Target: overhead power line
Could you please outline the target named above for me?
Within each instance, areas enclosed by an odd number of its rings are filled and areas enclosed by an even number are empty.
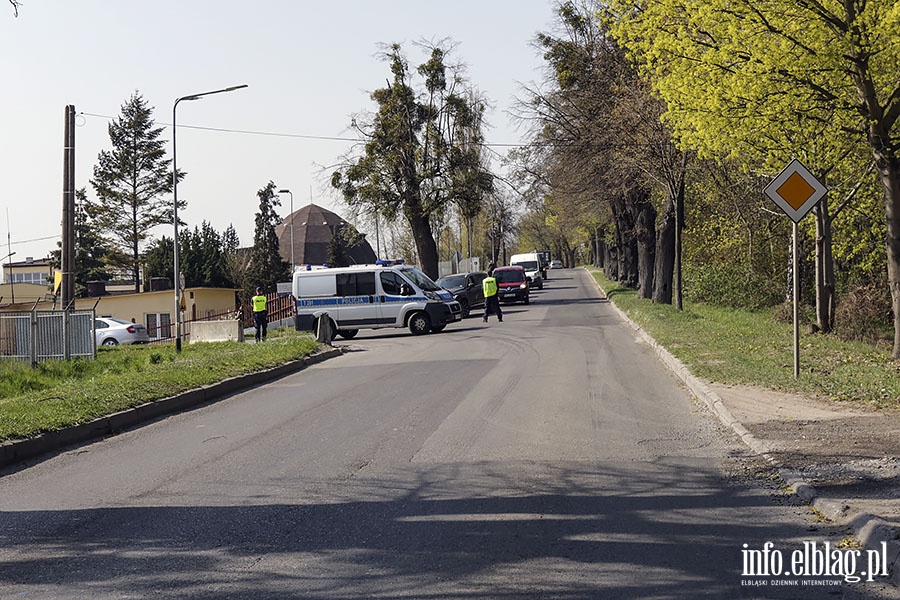
[[[49,236],[24,240],[13,240],[9,243],[12,245],[18,245],[28,243],[50,240],[54,239],[58,239],[62,236],[59,234]]]
[[[327,141],[336,141],[358,143],[365,143],[367,140],[360,138],[356,138],[337,136],[324,136],[305,134],[301,134],[247,130],[178,124],[177,127],[180,128],[227,133],[262,136]],[[528,144],[494,143],[482,143],[481,145],[488,147],[507,148],[522,147],[530,145]],[[108,119],[116,118],[106,115],[86,112],[82,111],[79,115]],[[157,122],[160,125],[171,126],[171,123]]]

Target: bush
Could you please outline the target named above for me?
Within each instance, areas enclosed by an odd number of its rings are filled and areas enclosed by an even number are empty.
[[[868,284],[852,288],[847,292],[839,296],[835,314],[835,334],[844,341],[859,341],[876,344],[882,342],[891,342],[893,334],[893,318],[890,294],[887,285]]]
[[[744,264],[708,264],[706,265],[686,265],[684,291],[686,298],[694,302],[737,308],[756,309],[774,306],[783,301],[783,282],[766,275],[760,275]]]

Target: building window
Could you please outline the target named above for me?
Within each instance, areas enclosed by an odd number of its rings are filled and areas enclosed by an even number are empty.
[[[13,272],[11,275],[11,279],[12,283],[22,283],[47,284],[47,274],[40,272]]]
[[[169,313],[146,313],[145,322],[150,339],[166,339],[172,337],[171,330],[171,319]]]

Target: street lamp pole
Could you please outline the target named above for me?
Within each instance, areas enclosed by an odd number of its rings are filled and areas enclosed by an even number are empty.
[[[279,194],[286,193],[290,195],[290,221],[289,219],[290,234],[291,278],[293,278],[294,268],[295,263],[294,256],[294,230],[293,221],[294,217],[293,204],[293,196],[291,191],[287,189],[283,189],[278,192]]]
[[[178,202],[177,190],[178,176],[176,157],[176,111],[178,104],[182,101],[188,101],[197,100],[204,96],[233,91],[248,87],[246,83],[241,85],[185,96],[177,98],[174,103],[172,122],[173,130],[172,134],[173,192],[174,253],[173,258],[175,296],[175,325],[176,351],[180,353],[182,344],[181,323],[181,291],[179,261]]]

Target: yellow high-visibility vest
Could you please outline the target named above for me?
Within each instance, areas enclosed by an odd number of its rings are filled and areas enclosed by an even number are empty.
[[[497,282],[495,278],[490,276],[483,279],[483,291],[485,298],[490,297],[496,295],[498,292],[498,286]]]
[[[266,310],[266,305],[267,301],[266,296],[262,295],[257,295],[252,297],[253,312],[262,312]]]

